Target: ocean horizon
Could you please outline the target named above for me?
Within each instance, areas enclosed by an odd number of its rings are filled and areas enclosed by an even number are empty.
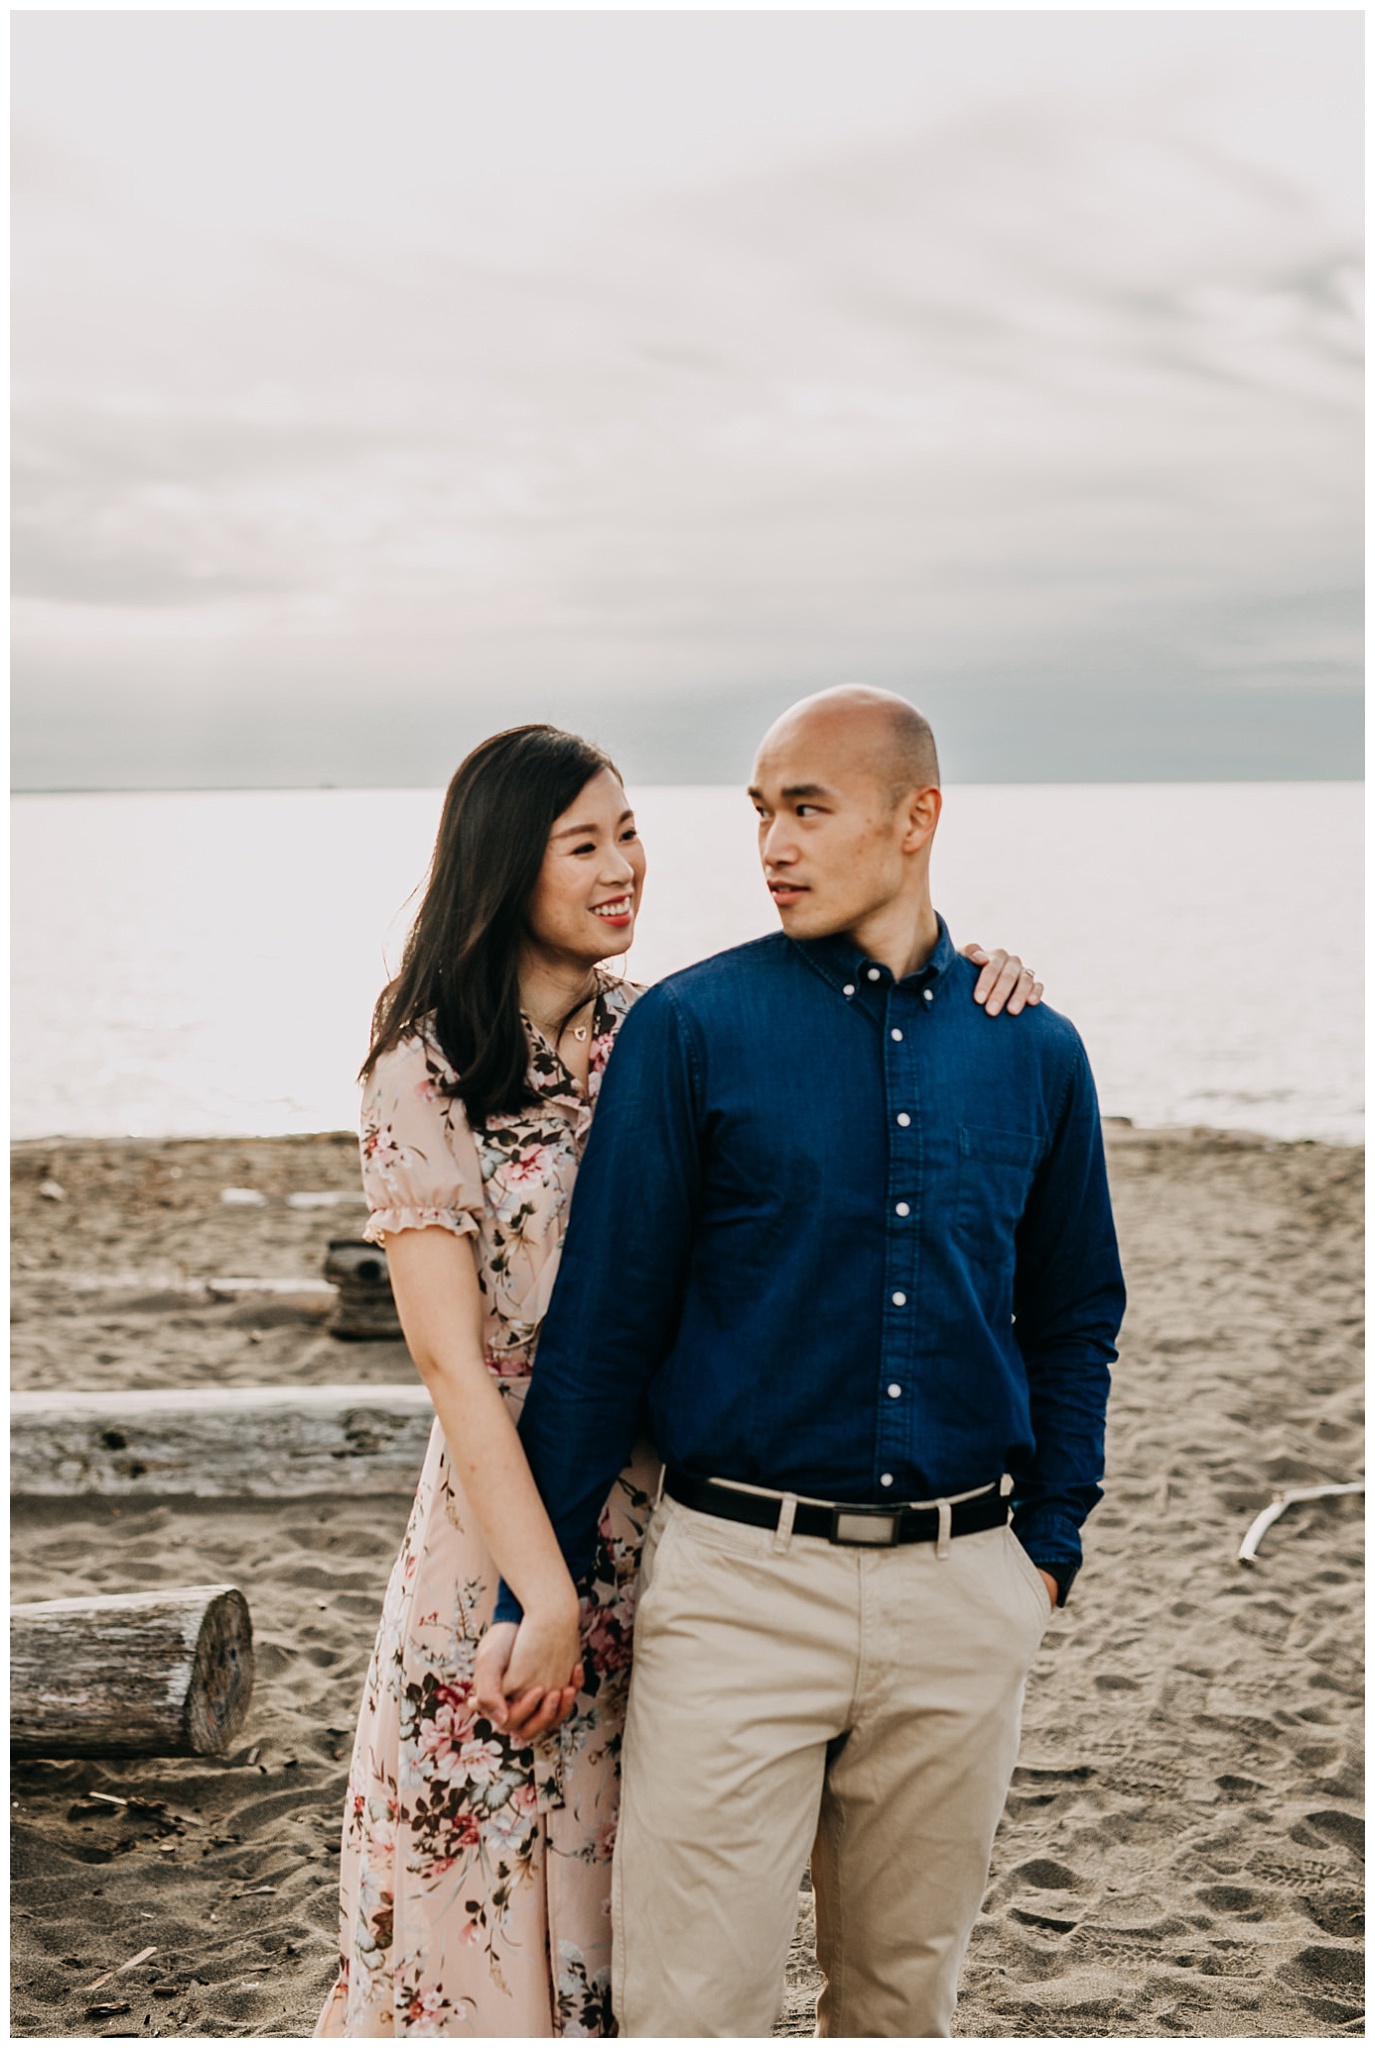
[[[434,839],[442,788],[28,792],[13,798],[13,1134],[16,1138],[248,1136],[353,1127],[370,1009],[397,954]],[[1362,1142],[1362,784],[1266,783],[949,784],[933,865],[933,893],[958,945],[970,939],[1019,951],[1046,983],[1047,1000],[1074,1019],[1090,1051],[1104,1114],[1146,1125],[1210,1125],[1284,1138]],[[740,788],[709,784],[632,787],[649,859],[649,882],[628,974],[646,982],[777,926],[756,862],[753,813]]]

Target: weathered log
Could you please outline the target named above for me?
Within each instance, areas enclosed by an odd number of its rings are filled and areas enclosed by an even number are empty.
[[[17,1394],[11,1397],[11,1496],[18,1498],[142,1495],[280,1499],[317,1494],[393,1494],[414,1488],[429,1438],[434,1413],[428,1394],[418,1382],[408,1386],[242,1387],[114,1393]]]
[[[395,1306],[385,1252],[381,1247],[362,1240],[331,1239],[324,1269],[325,1276],[338,1290],[337,1308],[326,1326],[330,1335],[343,1340],[400,1340],[403,1335]]]
[[[254,1669],[251,1619],[246,1599],[236,1587],[208,1586],[97,1598],[60,1599],[10,1608],[11,1745],[18,1756],[222,1754],[242,1728],[251,1699]]]

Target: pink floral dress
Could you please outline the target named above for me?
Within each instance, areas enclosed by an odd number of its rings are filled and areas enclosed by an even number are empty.
[[[659,1473],[643,1451],[618,1481],[602,1518],[598,1553],[583,1596],[585,1688],[568,1723],[533,1748],[516,1745],[476,1712],[471,1689],[477,1643],[493,1612],[499,1574],[452,1471],[436,1420],[403,1544],[391,1576],[365,1689],[346,1798],[341,1867],[341,1970],[315,2032],[327,2036],[595,2037],[611,2034],[609,1881],[639,1552]],[[442,1092],[453,1071],[425,1036],[412,1037],[378,1062],[364,1095],[362,1147],[370,1236],[433,1225],[476,1238],[489,1365],[514,1413],[523,1403],[538,1333],[552,1290],[573,1182],[606,1061],[636,991],[603,978],[594,1017],[587,1098],[532,1026],[531,1105],[470,1127],[460,1101]]]

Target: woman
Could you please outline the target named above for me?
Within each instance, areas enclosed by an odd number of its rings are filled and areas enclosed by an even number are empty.
[[[635,993],[600,964],[630,947],[646,863],[618,772],[596,747],[543,725],[488,739],[458,769],[447,794],[430,875],[399,974],[380,999],[364,1078],[363,1156],[370,1236],[385,1246],[406,1342],[435,1403],[436,1419],[409,1525],[387,1591],[352,1758],[341,1865],[341,1972],[316,2030],[321,2035],[603,2036],[615,2031],[609,2001],[609,1880],[637,1561],[658,1475],[649,1450],[638,1451],[603,1514],[598,1559],[579,1599],[523,1460],[515,1427],[552,1286],[575,1172],[608,1056]],[[526,1613],[508,1683],[517,1738],[479,1715],[473,1697],[473,1664],[503,1576]],[[993,1008],[1040,997],[1017,961],[995,956],[979,981]]]

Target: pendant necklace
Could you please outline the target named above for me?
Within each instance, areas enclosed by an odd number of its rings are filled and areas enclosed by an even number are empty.
[[[585,1042],[589,1036],[590,1024],[586,1022],[580,1025],[565,1024],[560,1031],[547,1027],[535,1019],[536,1023],[542,1034],[556,1049],[559,1042],[566,1035],[570,1035],[579,1042]],[[598,992],[595,988],[571,1014],[575,1016],[594,1000]]]

